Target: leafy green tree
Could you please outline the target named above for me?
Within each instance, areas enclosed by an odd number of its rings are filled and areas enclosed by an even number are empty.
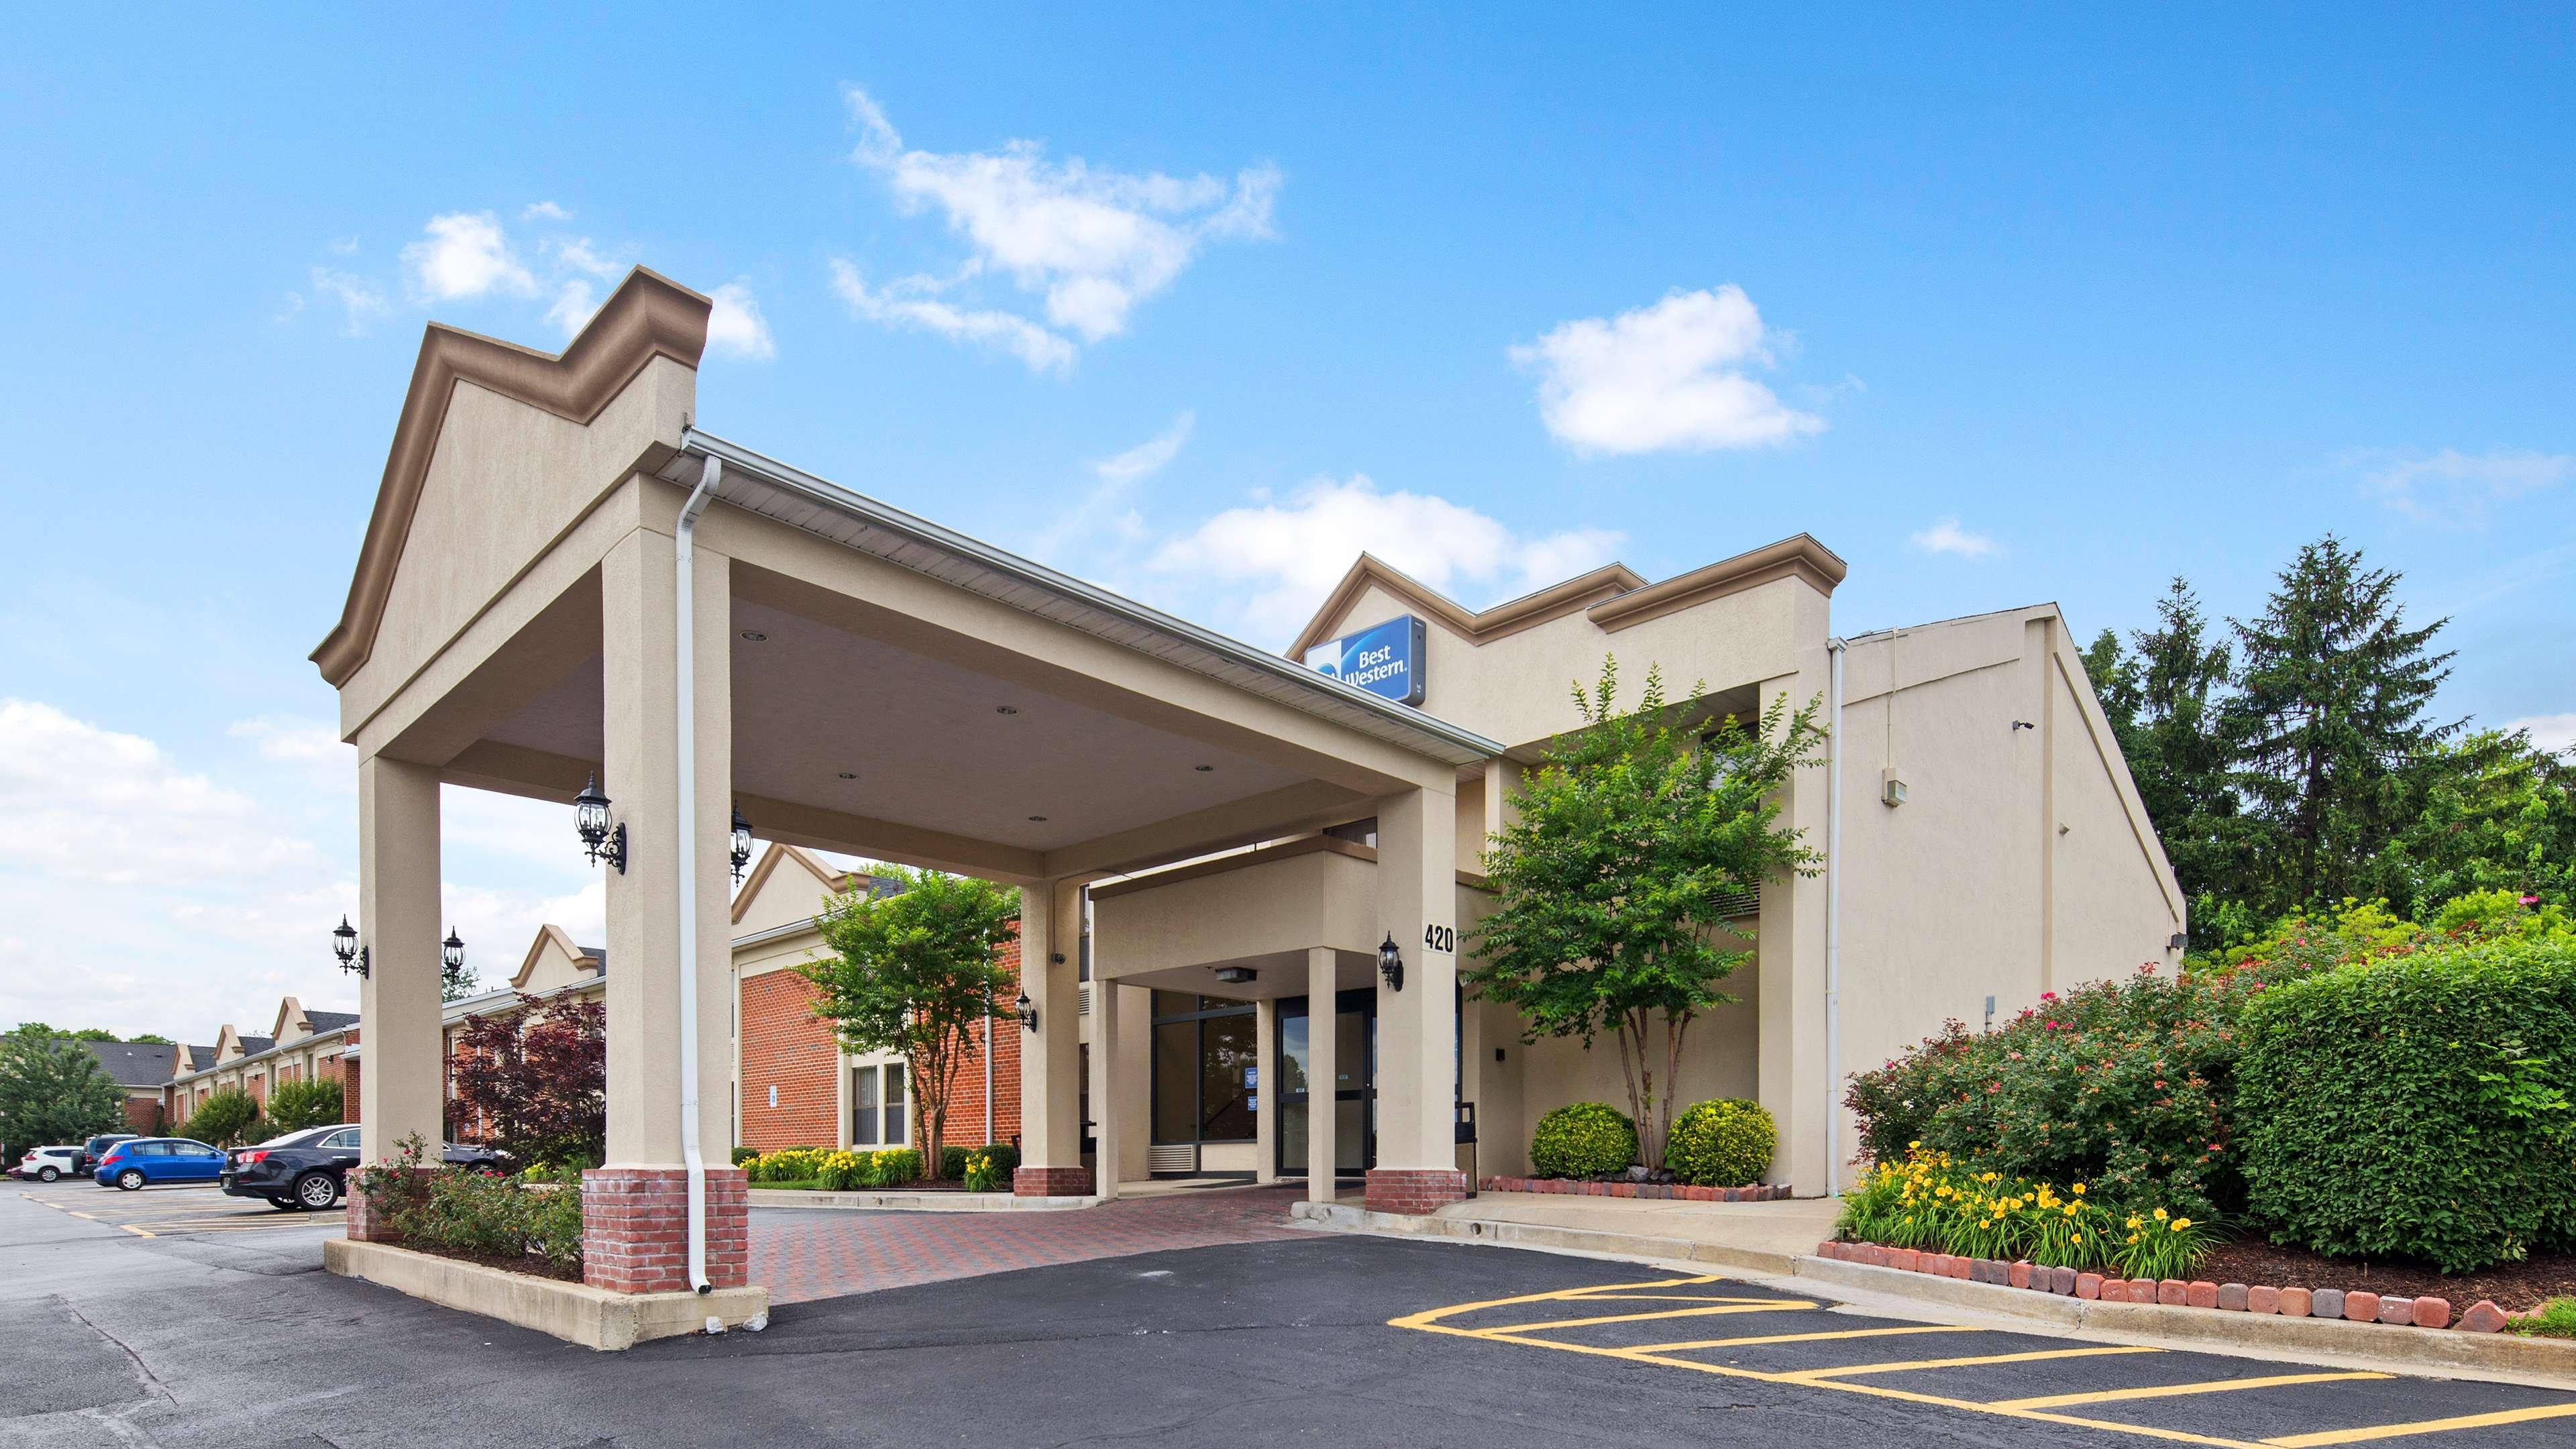
[[[819,990],[813,1013],[831,1024],[846,1051],[895,1052],[903,1056],[931,1171],[944,1167],[944,1137],[951,1090],[977,1029],[1016,982],[998,955],[1011,941],[1020,903],[1017,892],[977,878],[879,864],[849,889],[830,896],[817,923],[832,954],[798,968]],[[875,884],[887,878],[899,882],[900,890],[884,895]]]
[[[1815,700],[1793,713],[1777,699],[1750,730],[1731,715],[1710,729],[1686,702],[1668,703],[1659,671],[1650,669],[1636,709],[1619,709],[1615,657],[1589,692],[1578,684],[1572,692],[1580,727],[1561,737],[1511,800],[1519,815],[1483,854],[1496,908],[1468,935],[1483,963],[1461,975],[1482,997],[1516,1007],[1527,1023],[1524,1040],[1616,1033],[1632,1116],[1649,1169],[1661,1164],[1685,1034],[1699,1014],[1735,1000],[1718,985],[1755,954],[1727,913],[1728,901],[1785,873],[1814,874],[1820,856],[1777,822],[1782,786],[1822,754]],[[1660,1053],[1652,1043],[1660,1019]]]
[[[2477,731],[2435,748],[2415,774],[2405,807],[2405,824],[2380,860],[2382,894],[2413,901],[2420,919],[2473,892],[2502,892],[2561,907],[2576,901],[2576,766],[2531,746],[2525,732]]]
[[[122,1128],[124,1092],[80,1039],[30,1023],[0,1038],[0,1136],[13,1149],[76,1142],[94,1134]]]
[[[142,1033],[123,1038],[128,1044],[146,1044],[175,1045],[172,1039],[154,1033]]]
[[[221,1147],[230,1147],[249,1141],[264,1140],[267,1135],[259,1103],[240,1088],[225,1088],[207,1097],[180,1128],[178,1135]]]
[[[267,1126],[272,1134],[281,1135],[345,1121],[343,1084],[332,1078],[291,1081],[279,1086],[270,1094],[266,1109]]]
[[[2411,629],[2395,596],[2399,575],[2366,566],[2362,554],[2330,534],[2299,551],[2258,617],[2233,623],[2243,660],[2237,691],[2222,707],[2222,726],[2248,822],[2247,874],[2258,906],[2269,916],[2387,893],[2381,856],[2406,826],[2405,806],[2443,741],[2460,727],[2428,718],[2433,693],[2448,676],[2449,652],[2432,653],[2428,646],[2445,621]]]
[[[472,967],[462,962],[452,965],[442,962],[441,996],[443,1002],[459,1001],[477,994],[479,990],[479,977]]]

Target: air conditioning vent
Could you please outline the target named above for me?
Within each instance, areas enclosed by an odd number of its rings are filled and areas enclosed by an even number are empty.
[[[1194,1174],[1198,1169],[1198,1144],[1194,1143],[1154,1144],[1148,1147],[1148,1171],[1154,1173]]]
[[[1077,988],[1077,1016],[1089,1016],[1091,1009],[1091,986],[1084,985]]]

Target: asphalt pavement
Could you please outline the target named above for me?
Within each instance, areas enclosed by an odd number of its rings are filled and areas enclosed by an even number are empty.
[[[670,1340],[607,1356],[321,1272],[320,1246],[339,1226],[273,1213],[259,1229],[187,1227],[146,1237],[83,1210],[121,1195],[60,1185],[0,1195],[0,1444],[335,1445],[1425,1445],[1485,1449],[1564,1444],[1777,1446],[2266,1444],[2282,1449],[2365,1442],[2547,1446],[2576,1445],[2576,1396],[2501,1385],[2414,1379],[1864,1316],[1774,1289],[1676,1271],[1480,1246],[1325,1235],[1150,1252],[898,1287],[782,1308],[767,1333]],[[208,1220],[199,1192],[169,1208],[172,1223]]]

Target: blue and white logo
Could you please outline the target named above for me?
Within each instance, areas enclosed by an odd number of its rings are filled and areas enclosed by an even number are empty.
[[[1309,649],[1302,660],[1310,668],[1402,704],[1419,707],[1424,699],[1425,624],[1417,617],[1405,615]]]

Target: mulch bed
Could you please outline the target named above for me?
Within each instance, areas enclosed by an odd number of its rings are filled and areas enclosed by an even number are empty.
[[[472,1263],[481,1266],[538,1277],[577,1283],[584,1280],[581,1265],[559,1265],[532,1255],[515,1256],[457,1251],[430,1244],[399,1239],[376,1239],[389,1245],[434,1256]]]
[[[2192,1276],[2209,1282],[2374,1292],[2384,1296],[2440,1296],[2460,1309],[2487,1298],[2509,1312],[2530,1309],[2553,1297],[2576,1296],[2576,1254],[2539,1254],[2519,1263],[2500,1264],[2475,1273],[2447,1276],[2428,1266],[2400,1261],[2377,1262],[2331,1257],[2250,1237],[2220,1246]]]

